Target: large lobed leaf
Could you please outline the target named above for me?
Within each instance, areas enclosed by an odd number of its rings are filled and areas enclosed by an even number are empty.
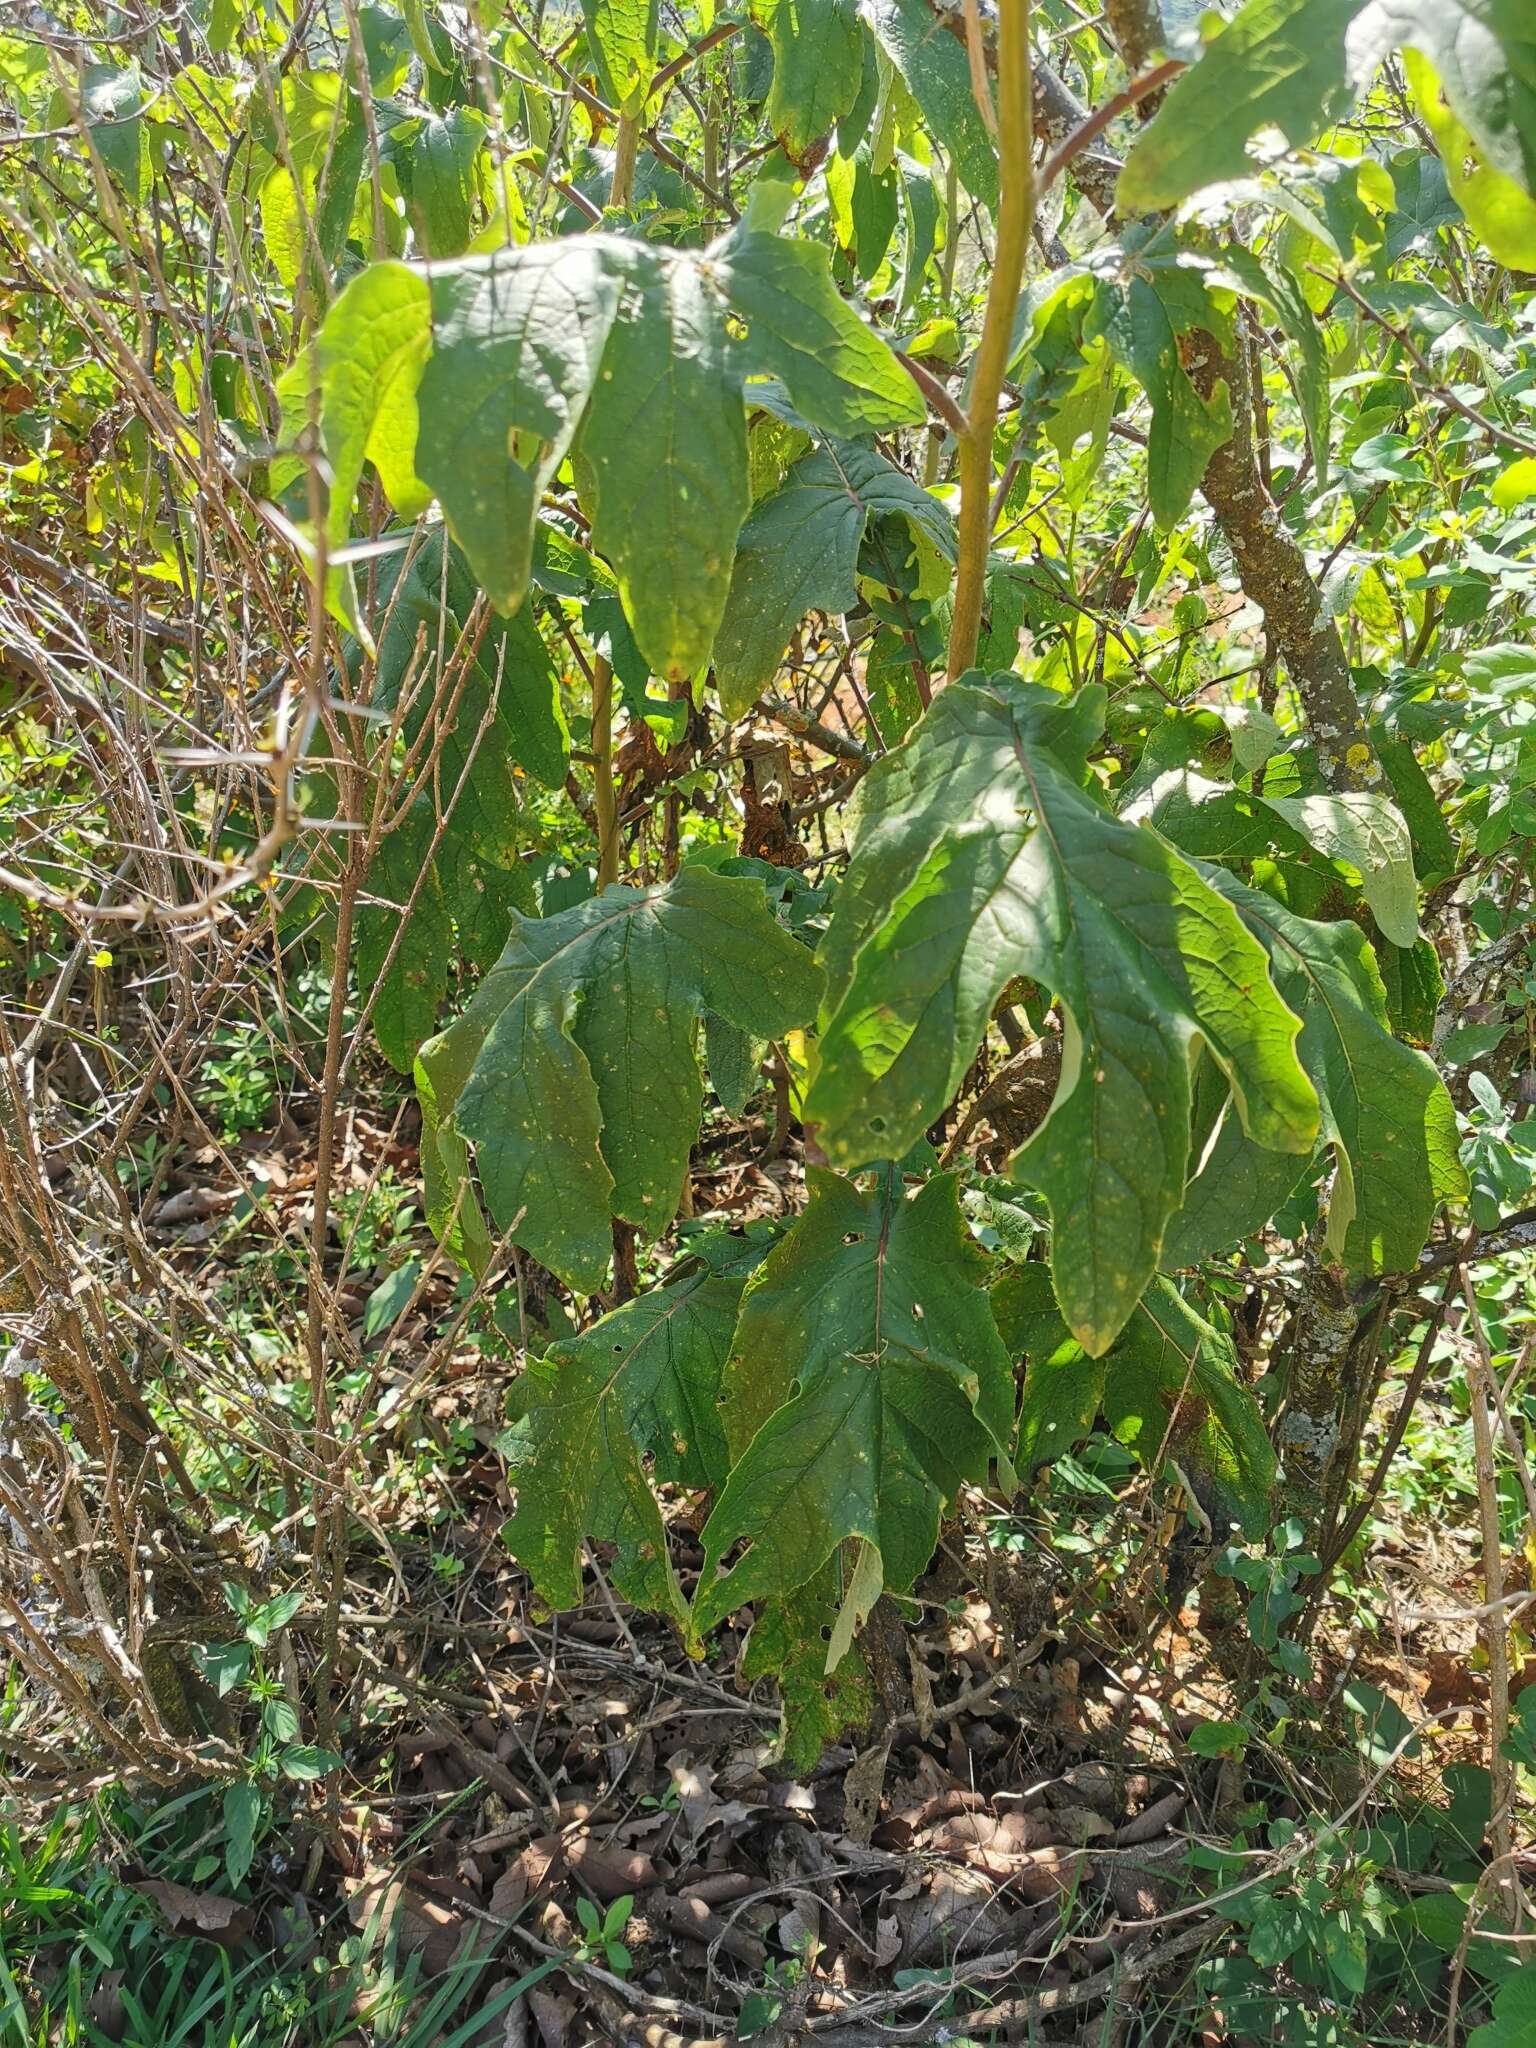
[[[1167,1463],[1175,1468],[1221,1538],[1234,1527],[1251,1537],[1261,1537],[1272,1522],[1276,1462],[1257,1403],[1243,1380],[1231,1340],[1197,1312],[1166,1279],[1157,1281],[1139,1303],[1107,1356],[1088,1358],[1055,1311],[1043,1266],[1026,1263],[1008,1272],[992,1291],[998,1326],[1009,1351],[1027,1361],[1019,1417],[1019,1466],[1024,1473],[1056,1460],[1086,1436],[1101,1411],[1119,1439],[1152,1471]]]
[[[675,1215],[703,1098],[695,1044],[702,1014],[710,1011],[759,1039],[777,1038],[814,1015],[822,978],[809,953],[772,918],[758,881],[686,866],[671,883],[643,889],[617,885],[551,918],[515,917],[505,950],[458,1021],[423,1048],[417,1064],[425,1121],[423,1152],[434,1160],[430,1210],[435,1226],[456,1197],[457,1142],[473,1140],[479,1176],[493,1218],[571,1286],[591,1292],[601,1285],[611,1250],[611,1218],[625,1218],[654,1238]]]
[[[946,689],[905,742],[871,772],[861,791],[852,857],[823,946],[828,982],[817,1071],[805,1112],[831,1162],[850,1168],[904,1153],[955,1096],[1003,988],[1018,975],[1053,992],[1064,1015],[1065,1058],[1051,1113],[1017,1160],[1018,1171],[1045,1194],[1053,1219],[1052,1272],[1064,1316],[1085,1348],[1098,1355],[1112,1342],[1155,1272],[1166,1225],[1182,1199],[1190,1149],[1190,1061],[1202,1042],[1228,1075],[1246,1129],[1269,1148],[1308,1155],[1318,1130],[1318,1099],[1295,1054],[1299,1022],[1274,990],[1265,953],[1227,902],[1155,832],[1111,817],[1082,787],[1084,755],[1102,712],[1102,697],[1088,690],[1071,702],[1011,676],[970,677]]]
[[[476,576],[500,611],[513,612],[528,590],[539,501],[580,435],[579,481],[616,577],[639,650],[655,674],[680,682],[705,665],[728,597],[736,536],[749,507],[744,379],[777,376],[799,414],[831,433],[852,436],[920,421],[923,403],[893,354],[838,296],[822,247],[742,230],[702,254],[597,234],[502,249],[418,272],[394,262],[365,270],[333,305],[316,342],[320,434],[332,474],[330,529],[333,545],[343,539],[364,456],[372,456],[397,509],[414,512],[435,495]],[[332,597],[344,620],[356,623],[348,585]]]
[[[869,519],[894,512],[952,560],[955,544],[949,515],[920,486],[873,449],[833,438],[793,466],[780,489],[758,505],[741,531],[727,604],[715,648],[715,678],[727,716],[744,713],[775,673],[793,631],[809,610],[843,614],[857,603],[856,570]]]
[[[894,1170],[885,1170],[869,1193],[832,1173],[810,1169],[810,1205],[756,1274],[745,1297],[724,1385],[725,1421],[735,1463],[704,1533],[705,1567],[693,1617],[699,1631],[748,1601],[786,1598],[816,1575],[843,1543],[857,1536],[880,1555],[874,1587],[908,1588],[933,1553],[941,1510],[965,1480],[985,1477],[989,1459],[1005,1455],[1012,1419],[1012,1377],[984,1286],[985,1258],[966,1233],[952,1176],[937,1175],[908,1199]],[[717,1577],[726,1555],[743,1542],[747,1550]]]
[[[1327,1221],[1328,1250],[1352,1273],[1411,1272],[1439,1203],[1465,1193],[1453,1102],[1429,1058],[1391,1035],[1381,978],[1364,935],[1350,922],[1320,923],[1300,917],[1267,895],[1213,868],[1208,875],[1269,954],[1276,985],[1303,1022],[1298,1051],[1322,1102],[1322,1137],[1333,1149],[1335,1169]],[[1260,1228],[1297,1182],[1296,1163],[1254,1144],[1229,1118],[1217,1128],[1165,1245],[1168,1265],[1191,1264]]]
[[[745,1279],[766,1248],[763,1242],[714,1232],[696,1241],[667,1281],[623,1305],[532,1363],[515,1391],[522,1419],[507,1441],[518,1498],[504,1537],[542,1595],[556,1606],[575,1606],[580,1600],[582,1542],[588,1537],[617,1545],[614,1583],[624,1597],[683,1619],[685,1610],[671,1567],[653,1481],[697,1488],[720,1484],[728,1461],[717,1403]]]

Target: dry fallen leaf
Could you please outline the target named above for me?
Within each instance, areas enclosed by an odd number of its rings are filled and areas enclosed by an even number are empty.
[[[217,1894],[200,1892],[173,1881],[130,1875],[125,1878],[129,1886],[151,1901],[162,1914],[172,1935],[199,1936],[233,1950],[252,1933],[256,1916],[253,1907]]]
[[[403,1954],[420,1953],[428,1973],[445,1971],[457,1954],[466,1929],[463,1916],[401,1881],[373,1869],[349,1886],[348,1915],[359,1932],[375,1926],[382,1935],[392,1932],[398,1948]]]

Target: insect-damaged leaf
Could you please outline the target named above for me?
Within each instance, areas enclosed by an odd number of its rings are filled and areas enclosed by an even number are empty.
[[[1208,875],[1269,953],[1277,988],[1303,1021],[1298,1051],[1322,1101],[1322,1136],[1332,1147],[1336,1164],[1326,1230],[1329,1250],[1349,1271],[1366,1274],[1410,1271],[1425,1243],[1437,1204],[1465,1192],[1452,1101],[1429,1058],[1391,1035],[1381,979],[1364,936],[1352,922],[1319,923],[1298,916],[1268,896],[1213,868]],[[1207,1152],[1166,1241],[1166,1264],[1192,1264],[1261,1227],[1295,1183],[1294,1161],[1282,1161],[1245,1137],[1228,1116]]]
[[[1157,1280],[1134,1310],[1112,1348],[1100,1359],[1087,1358],[1056,1313],[1043,1266],[1028,1263],[1010,1270],[992,1291],[998,1326],[1009,1351],[1027,1360],[1020,1414],[1019,1462],[1021,1470],[1049,1463],[1074,1447],[1101,1411],[1114,1433],[1152,1471],[1167,1463],[1176,1467],[1221,1538],[1233,1526],[1256,1538],[1270,1526],[1276,1463],[1259,1408],[1241,1376],[1231,1340],[1202,1317],[1167,1280]]]
[[[687,867],[667,885],[641,889],[617,885],[551,918],[515,917],[507,947],[458,1022],[421,1050],[424,1116],[475,1142],[478,1172],[492,1216],[522,1244],[572,1286],[591,1293],[601,1284],[611,1250],[611,1217],[620,1216],[655,1237],[676,1212],[703,1094],[695,1046],[701,1014],[711,1011],[760,1039],[778,1038],[813,1016],[822,978],[808,951],[781,928],[767,909],[760,881]]]
[[[435,269],[431,279],[432,351],[420,381],[418,467],[493,604],[509,612],[527,592],[538,500],[567,452],[592,389],[620,298],[626,268],[608,238],[595,236],[509,249]]]
[[[869,1194],[833,1173],[810,1169],[810,1206],[756,1274],[744,1302],[724,1388],[726,1429],[736,1461],[704,1533],[705,1569],[694,1613],[699,1630],[750,1600],[785,1597],[816,1574],[840,1544],[857,1535],[881,1553],[885,1586],[907,1588],[932,1554],[941,1510],[965,1480],[984,1476],[990,1458],[1005,1454],[1012,1417],[1011,1376],[984,1287],[985,1259],[966,1234],[952,1176],[935,1176],[908,1201],[895,1170],[884,1171]],[[721,1577],[713,1575],[728,1551],[745,1540],[751,1546]]]
[[[573,1340],[553,1347],[530,1365],[515,1389],[523,1420],[506,1440],[518,1493],[516,1509],[505,1530],[506,1540],[545,1598],[555,1605],[572,1606],[580,1600],[582,1539],[612,1541],[619,1550],[613,1580],[624,1597],[683,1617],[684,1609],[670,1565],[652,1479],[698,1489],[721,1482],[728,1462],[717,1400],[744,1283],[766,1246],[719,1232],[695,1241],[669,1281],[624,1304]]]
[[[818,1067],[805,1112],[830,1160],[847,1168],[903,1154],[955,1095],[1007,980],[1025,975],[1053,992],[1064,1014],[1064,1063],[1052,1110],[1015,1164],[1051,1205],[1055,1290],[1070,1327],[1093,1354],[1107,1349],[1156,1269],[1163,1233],[1182,1196],[1190,1151],[1190,1052],[1202,1039],[1229,1076],[1248,1131],[1273,1149],[1308,1154],[1317,1132],[1317,1098],[1295,1055],[1298,1022],[1272,987],[1266,955],[1226,901],[1155,832],[1111,817],[1080,786],[1083,757],[1103,701],[1087,690],[1070,702],[1013,677],[973,677],[947,688],[902,745],[875,767],[861,788],[853,853],[821,951],[828,975]]]
[[[623,108],[649,85],[655,58],[658,30],[658,0],[582,0],[582,11],[595,70],[605,96],[613,106]]]

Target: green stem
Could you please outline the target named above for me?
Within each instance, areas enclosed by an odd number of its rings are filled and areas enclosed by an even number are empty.
[[[989,546],[993,440],[1030,234],[1034,196],[1029,0],[1001,0],[998,66],[1000,164],[996,244],[981,337],[972,368],[967,431],[958,444],[961,503],[958,532],[958,572],[946,674],[950,681],[973,665],[978,644]]]

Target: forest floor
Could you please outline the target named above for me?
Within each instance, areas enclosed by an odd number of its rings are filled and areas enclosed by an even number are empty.
[[[363,1356],[386,1340],[338,1616],[338,1773],[295,1794],[260,1845],[238,1906],[202,1862],[158,1861],[110,1826],[98,1846],[176,1934],[301,1970],[351,1934],[427,1982],[467,1964],[468,1997],[430,2038],[569,2048],[591,2041],[825,2040],[843,2048],[890,2040],[1223,2041],[1265,2032],[1305,2041],[1443,2038],[1448,1964],[1475,2014],[1483,1943],[1464,1941],[1466,1855],[1478,1855],[1488,1677],[1477,1666],[1475,1520],[1457,1417],[1431,1415],[1405,1454],[1408,1481],[1385,1494],[1347,1599],[1332,1599],[1305,1652],[1296,1640],[1306,1582],[1294,1578],[1289,1671],[1255,1642],[1240,1600],[1200,1629],[1195,1569],[1204,1562],[1177,1497],[1149,1488],[1110,1438],[1096,1438],[1014,1504],[967,1494],[907,1612],[877,1610],[870,1643],[876,1710],[860,1737],[783,1753],[777,1696],[741,1675],[747,1623],[720,1631],[707,1664],[691,1663],[674,1631],[617,1600],[594,1553],[579,1611],[543,1612],[500,1535],[511,1503],[501,1455],[515,1337],[550,1310],[528,1274],[424,1386],[414,1364],[453,1321],[457,1281],[432,1258],[415,1206],[414,1108],[359,1103],[343,1121],[341,1214],[354,1272],[339,1296]],[[297,1113],[175,1156],[147,1215],[163,1258],[257,1348],[285,1343],[268,1239],[247,1229],[253,1186],[278,1225],[302,1229],[315,1161]],[[725,1222],[788,1209],[800,1171],[791,1146],[775,1156],[772,1116],[708,1136],[696,1183]],[[1329,1925],[1370,1924],[1380,1896],[1413,1921],[1390,1997],[1354,2000]],[[302,1581],[310,1562],[302,1517],[268,1514],[261,1564],[273,1584]],[[686,1589],[703,1560],[692,1535],[698,1502],[674,1501],[675,1558]],[[311,1657],[328,1618],[312,1597],[288,1621],[288,1637]],[[110,1980],[94,2010],[106,2038],[124,2038]],[[1265,1966],[1262,1922],[1304,1932]],[[1435,1899],[1460,1901],[1461,1920],[1436,1921]]]

